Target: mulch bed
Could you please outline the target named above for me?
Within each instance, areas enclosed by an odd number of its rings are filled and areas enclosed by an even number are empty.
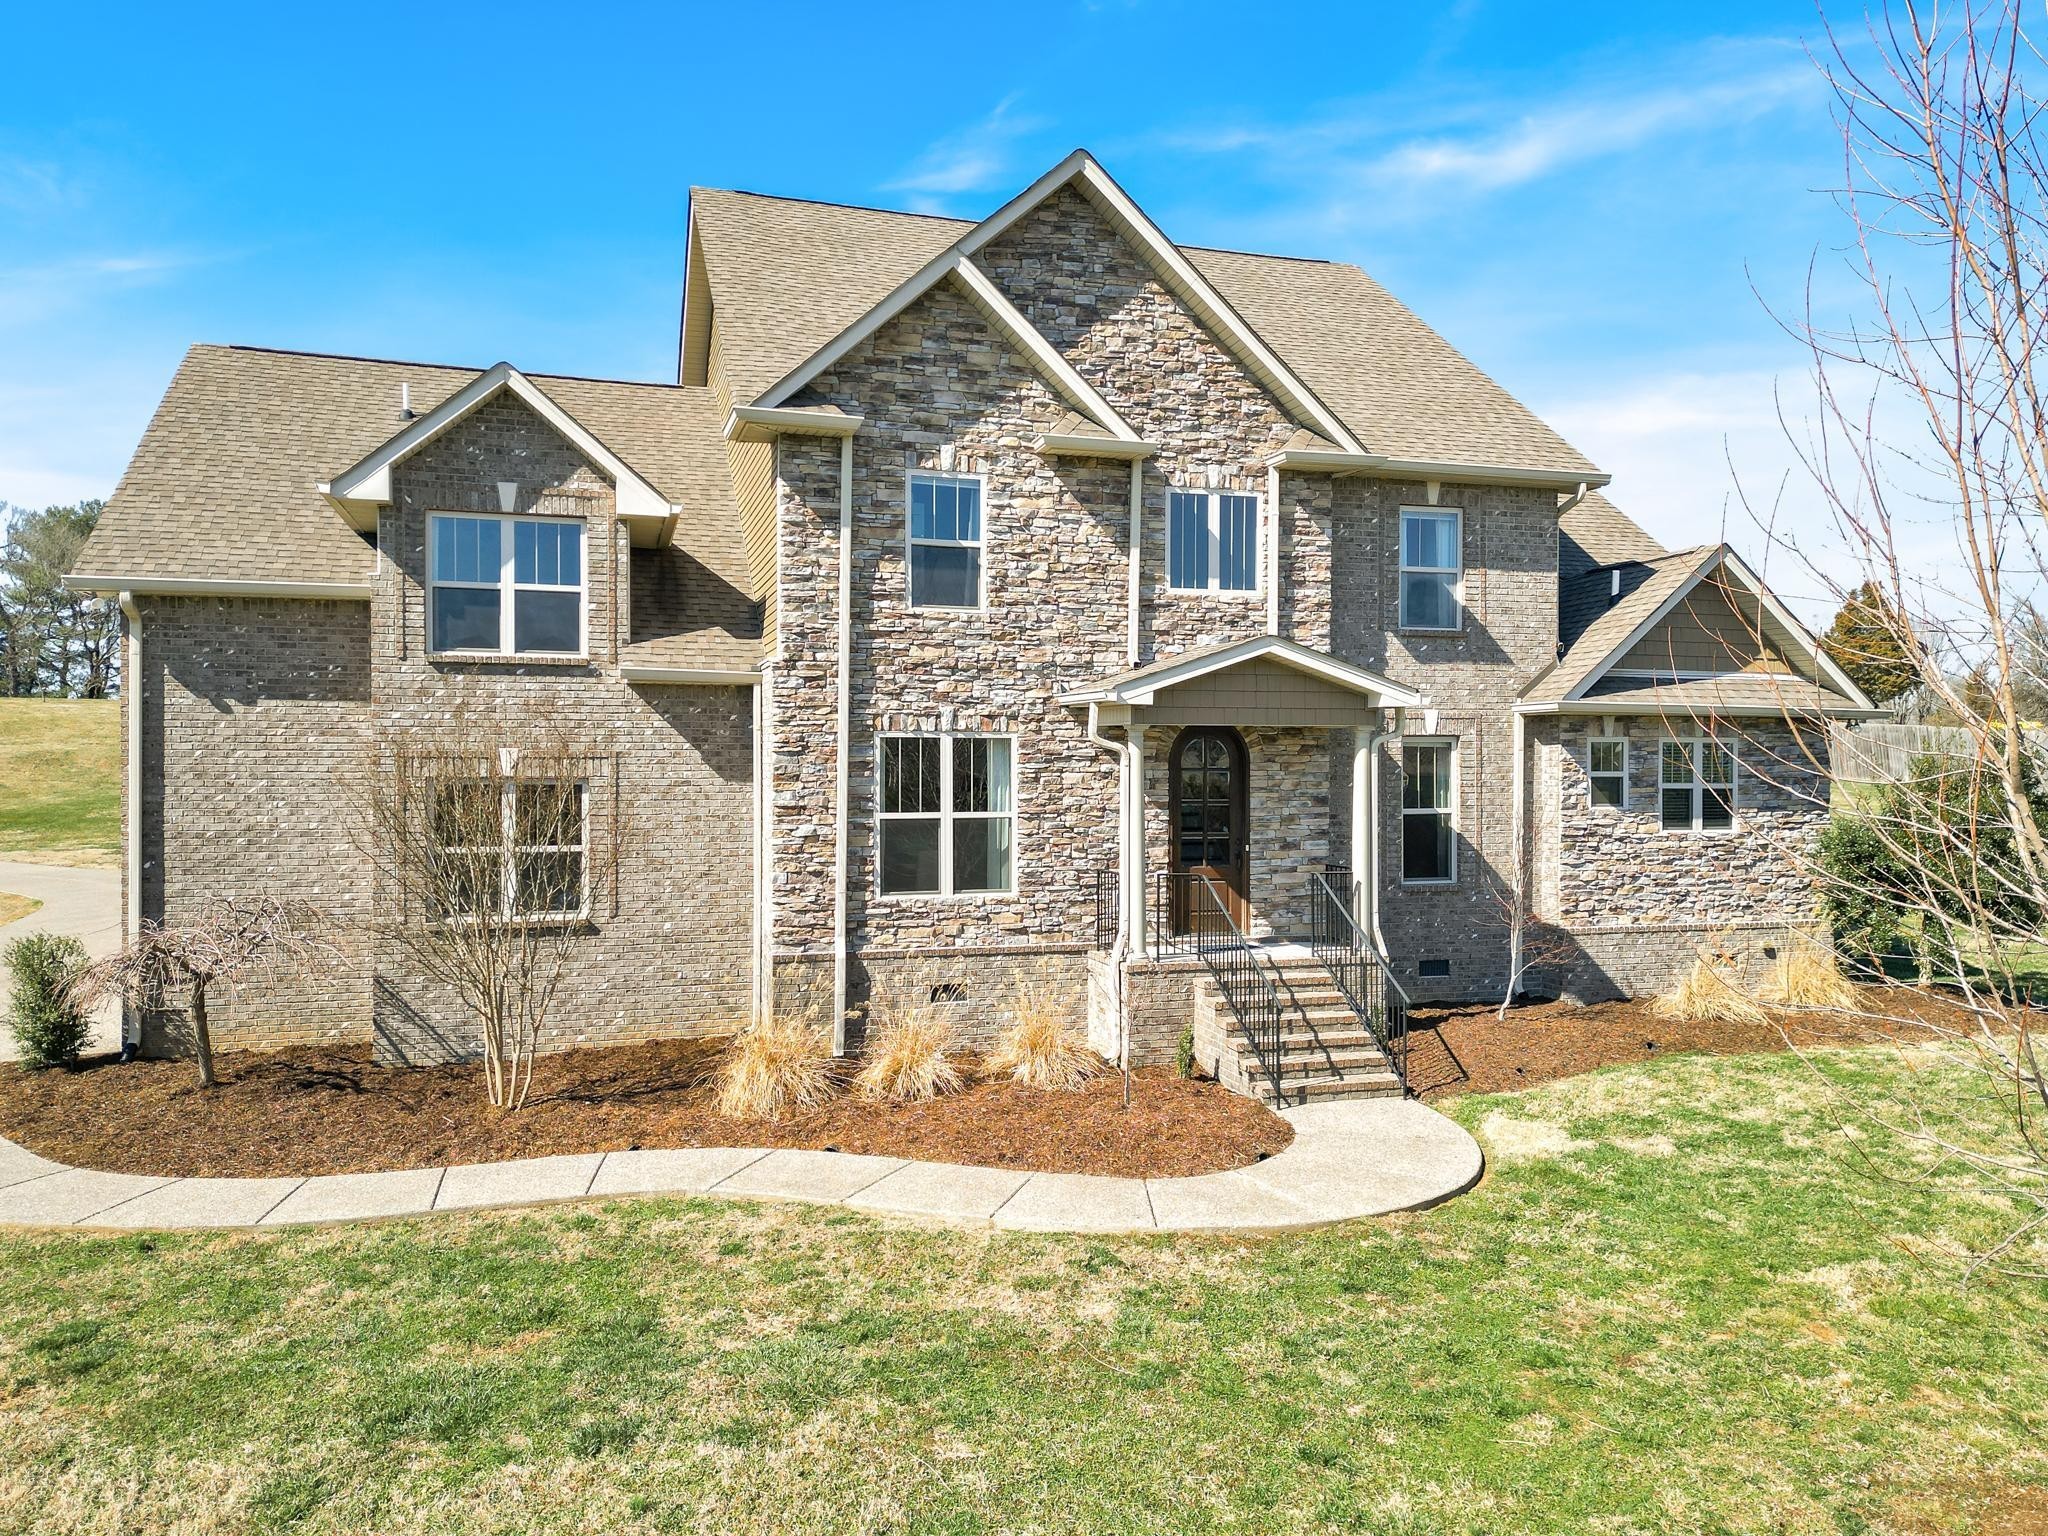
[[[0,1134],[53,1159],[92,1168],[161,1176],[295,1176],[402,1169],[595,1151],[702,1146],[760,1146],[826,1149],[1017,1169],[1146,1177],[1191,1175],[1245,1166],[1286,1147],[1292,1127],[1262,1106],[1210,1082],[1187,1081],[1162,1068],[1135,1072],[1131,1108],[1122,1109],[1120,1078],[1107,1072],[1076,1092],[1043,1092],[1006,1082],[981,1083],[926,1104],[888,1105],[845,1099],[782,1121],[729,1120],[711,1109],[711,1082],[723,1042],[671,1041],[546,1055],[539,1061],[532,1098],[515,1114],[491,1109],[476,1067],[389,1069],[371,1064],[367,1046],[222,1054],[219,1087],[201,1091],[190,1062],[91,1062],[77,1072],[0,1067]]]
[[[1527,1002],[1512,1008],[1503,1021],[1491,1005],[1419,1005],[1411,1011],[1409,1078],[1419,1097],[1431,1102],[1469,1093],[1512,1091],[1614,1064],[1680,1053],[1726,1054],[1786,1050],[1789,1040],[1802,1046],[1857,1045],[1884,1039],[1926,1039],[1927,1033],[1910,1025],[1909,1017],[1939,1017],[1956,1009],[1936,995],[1887,989],[1881,1007],[1901,1021],[1891,1026],[1873,1019],[1809,1013],[1775,1013],[1767,1024],[1689,1023],[1656,1018],[1647,1000],[1580,1005],[1563,1002]]]

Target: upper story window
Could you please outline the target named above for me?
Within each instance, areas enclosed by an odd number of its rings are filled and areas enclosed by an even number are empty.
[[[1453,741],[1409,740],[1403,741],[1402,814],[1402,878],[1405,883],[1448,883],[1456,880],[1455,818],[1456,749]]]
[[[1401,513],[1399,619],[1401,629],[1455,631],[1461,627],[1462,515],[1458,510],[1404,508]]]
[[[1007,737],[963,736],[883,736],[879,742],[879,889],[883,895],[957,895],[1003,893],[1014,888],[1014,848],[1013,741]]]
[[[909,600],[912,607],[979,608],[983,601],[983,481],[977,476],[919,472],[910,474],[907,560]]]
[[[430,636],[433,651],[493,655],[540,654],[581,655],[585,648],[584,524],[571,520],[435,514],[430,517]]]
[[[1257,591],[1259,584],[1260,497],[1243,493],[1171,490],[1168,498],[1168,586],[1180,590]]]
[[[1736,759],[1732,747],[1710,738],[1689,741],[1669,740],[1662,744],[1660,763],[1660,818],[1663,829],[1696,833],[1727,831],[1735,825]]]
[[[1588,769],[1590,804],[1597,808],[1627,809],[1627,740],[1618,738],[1595,738],[1589,744]]]

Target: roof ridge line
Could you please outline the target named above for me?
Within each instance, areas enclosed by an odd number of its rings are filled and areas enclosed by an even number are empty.
[[[237,343],[193,343],[191,347],[225,351],[367,363],[395,367],[427,368],[480,375],[498,364],[478,366],[305,349]],[[615,385],[625,387],[684,391],[709,388],[655,380],[633,380],[601,376],[542,372],[520,368],[519,372],[529,378]]]

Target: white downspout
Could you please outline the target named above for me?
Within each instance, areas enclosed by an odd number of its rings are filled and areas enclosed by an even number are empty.
[[[1267,472],[1267,518],[1270,536],[1267,554],[1267,634],[1278,637],[1281,633],[1281,562],[1280,471],[1277,465],[1269,465]]]
[[[1091,703],[1088,714],[1087,736],[1090,743],[1114,756],[1118,764],[1118,905],[1116,931],[1110,954],[1114,1009],[1116,1018],[1118,1058],[1120,1065],[1128,1058],[1128,1021],[1125,1003],[1124,961],[1129,947],[1129,866],[1130,786],[1131,770],[1127,745],[1102,736],[1099,726],[1099,706]]]
[[[754,763],[755,778],[753,860],[754,899],[753,904],[753,945],[754,967],[752,1010],[755,1022],[764,1022],[772,1016],[772,913],[768,861],[769,820],[772,815],[773,797],[769,780],[772,773],[773,757],[769,737],[770,697],[774,674],[772,666],[765,666],[753,691]]]
[[[1374,730],[1369,737],[1368,790],[1370,808],[1369,857],[1369,874],[1366,896],[1369,919],[1368,928],[1382,960],[1392,965],[1391,957],[1381,925],[1381,907],[1379,862],[1380,858],[1380,830],[1378,825],[1380,748],[1387,740],[1399,737],[1405,728],[1405,708],[1395,710],[1395,723],[1391,731]]]
[[[1510,963],[1508,983],[1502,1005],[1503,1014],[1514,994],[1519,980],[1524,943],[1523,926],[1526,905],[1526,874],[1524,855],[1526,785],[1524,771],[1526,744],[1526,723],[1524,715],[1518,709],[1511,711],[1511,821],[1510,838],[1511,874]]]
[[[124,940],[131,945],[139,938],[143,895],[142,879],[143,753],[143,669],[142,624],[132,591],[121,590],[116,601],[128,627],[128,651],[121,681],[126,719],[125,789],[127,814],[125,832],[126,896],[124,915]],[[140,1019],[135,1010],[124,1004],[122,1012],[122,1054],[140,1047]]]
[[[851,603],[854,544],[852,481],[853,445],[851,435],[841,437],[840,470],[840,559],[838,589],[838,666],[834,923],[834,1009],[832,1035],[834,1056],[845,1055],[848,999],[848,922],[847,875],[850,822],[850,768],[852,703],[850,670],[852,643]]]
[[[1142,555],[1143,459],[1133,458],[1130,462],[1129,515],[1127,663],[1131,668],[1140,665]]]

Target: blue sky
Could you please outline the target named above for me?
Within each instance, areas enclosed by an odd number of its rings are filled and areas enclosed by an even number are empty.
[[[695,183],[974,215],[988,211],[1075,145],[1087,145],[1177,241],[1347,259],[1361,264],[1618,478],[1611,494],[1668,544],[1758,539],[1730,500],[1729,456],[1765,500],[1789,461],[1771,392],[1804,400],[1802,360],[1758,298],[1796,310],[1817,252],[1825,290],[1843,229],[1825,192],[1842,174],[1826,91],[1803,50],[1819,26],[1808,4],[1518,3],[1248,7],[1098,2],[1007,7],[570,7],[33,7],[9,19],[10,53],[33,60],[0,95],[0,501],[31,505],[109,492],[185,346],[202,339],[652,380],[673,377],[687,189]]]

